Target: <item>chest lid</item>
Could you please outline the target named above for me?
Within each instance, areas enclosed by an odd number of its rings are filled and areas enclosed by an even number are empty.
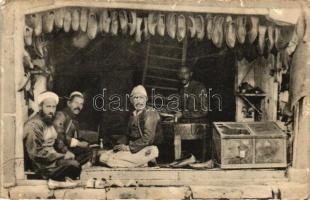
[[[269,121],[265,121],[263,122],[215,122],[213,123],[215,128],[222,138],[285,138],[286,136],[284,132],[277,126],[275,122]]]

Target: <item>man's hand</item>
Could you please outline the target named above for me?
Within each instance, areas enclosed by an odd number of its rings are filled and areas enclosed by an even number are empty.
[[[75,159],[75,155],[71,152],[69,151],[67,151],[64,157],[65,160],[68,160]]]
[[[129,151],[130,150],[128,145],[120,144],[119,145],[115,145],[113,148],[113,151],[117,152],[118,151]]]
[[[89,147],[89,143],[84,141],[79,141],[78,146],[82,148],[88,148]]]

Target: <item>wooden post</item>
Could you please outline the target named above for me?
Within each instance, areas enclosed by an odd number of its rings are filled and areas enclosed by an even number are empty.
[[[15,164],[16,179],[24,179],[24,165],[23,132],[23,125],[25,121],[28,117],[27,112],[27,106],[25,101],[23,92],[18,92],[16,87],[15,94],[16,92],[16,124],[15,155]],[[20,4],[15,4],[15,17],[16,21],[14,37],[14,45],[16,48],[14,52],[15,54],[15,83],[18,88],[20,81],[24,75],[24,69],[22,61],[23,56],[24,44],[23,29],[25,21],[25,17],[22,11],[23,9]]]
[[[310,57],[308,56],[310,51],[310,37],[308,37],[297,46],[293,59],[297,62],[298,61],[304,61],[302,62],[298,62],[301,66],[303,70],[300,73],[306,74],[307,76],[300,76],[299,73],[297,77],[301,77],[299,78],[306,77],[302,80],[305,85],[303,92],[303,96],[301,96],[295,104],[294,111],[294,133],[293,156],[293,162],[291,170],[290,168],[288,174],[291,180],[302,182],[309,182],[310,154],[310,93],[309,84],[308,84],[310,77],[309,78],[310,68]],[[310,15],[309,11],[310,4],[306,2],[303,6],[306,17],[306,24],[309,25],[310,23]],[[305,34],[310,35],[310,28],[308,27]],[[300,81],[301,80],[292,79],[292,85],[296,81]],[[302,51],[303,56],[299,55]]]
[[[1,143],[0,145],[1,149],[0,153],[1,161],[0,165],[1,177],[0,183],[1,187],[7,187],[14,186],[16,182],[15,171],[15,143],[16,121],[16,93],[17,89],[15,81],[15,50],[16,52],[15,39],[15,15],[14,15],[16,3],[12,2],[6,4],[4,8],[1,8],[2,23],[5,22],[5,26],[1,24],[0,28],[1,48],[1,102]]]

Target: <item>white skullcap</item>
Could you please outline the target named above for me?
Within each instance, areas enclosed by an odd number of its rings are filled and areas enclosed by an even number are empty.
[[[58,95],[53,92],[47,91],[45,92],[44,92],[38,95],[37,100],[37,104],[39,105],[45,100],[50,98],[55,100],[57,105],[59,101],[59,99]]]
[[[131,96],[142,95],[146,97],[147,97],[147,93],[144,87],[145,86],[139,85],[135,87],[134,87],[131,93]]]
[[[75,91],[71,93],[69,97],[70,98],[73,96],[79,96],[83,98],[84,98],[84,96],[81,92],[77,91]]]

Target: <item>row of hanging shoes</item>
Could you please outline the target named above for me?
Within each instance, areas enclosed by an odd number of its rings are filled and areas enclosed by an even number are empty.
[[[144,14],[131,10],[113,10],[105,9],[83,8],[75,7],[77,8],[62,8],[41,13],[32,14],[26,17],[26,24],[24,32],[26,45],[31,45],[31,41],[32,35],[38,36],[43,33],[51,33],[54,28],[62,29],[66,32],[73,31],[79,31],[86,32],[90,39],[94,39],[98,33],[109,33],[113,35],[123,34],[133,36],[137,42],[141,42],[142,38],[148,39],[150,35],[157,35],[163,36],[166,34],[173,39],[177,39],[181,43],[187,34],[191,38],[196,38],[199,40],[207,39],[211,40],[216,47],[221,48],[225,41],[229,48],[233,48],[237,42],[243,44],[247,39],[251,45],[258,38],[258,48],[261,55],[265,47],[271,50],[274,46],[278,49],[283,48],[289,41],[292,35],[293,29],[285,28],[282,32],[280,27],[272,23],[265,23],[264,19],[260,24],[260,18],[256,16],[240,16],[224,15],[202,14],[187,14],[152,12]],[[302,18],[297,25],[296,30],[298,37],[303,37],[305,30],[305,26]]]

